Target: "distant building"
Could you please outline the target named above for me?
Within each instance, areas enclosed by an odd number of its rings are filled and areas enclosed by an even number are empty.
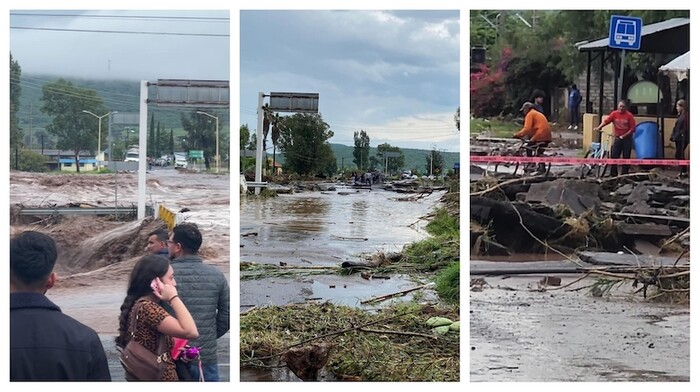
[[[76,172],[77,170],[75,162],[75,154],[74,150],[65,150],[47,149],[43,150],[37,149],[33,149],[32,152],[45,156],[46,158],[45,163],[49,171],[67,171]],[[79,166],[81,171],[91,171],[96,170],[98,161],[91,154],[89,151],[80,151]]]

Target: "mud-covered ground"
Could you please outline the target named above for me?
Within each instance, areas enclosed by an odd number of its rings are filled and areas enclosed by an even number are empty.
[[[107,353],[113,380],[121,382],[123,372],[117,360],[113,339],[117,332],[119,308],[125,296],[128,275],[139,257],[143,256],[148,232],[165,227],[164,223],[149,217],[142,221],[120,222],[98,217],[76,216],[57,219],[37,219],[31,222],[15,223],[10,226],[10,235],[23,230],[35,230],[45,232],[56,240],[59,250],[59,258],[55,269],[59,277],[57,284],[47,294],[64,312],[96,330],[101,337]],[[173,211],[190,210],[182,213],[185,220],[196,223],[204,235],[200,253],[207,262],[220,268],[228,279],[230,275],[230,176],[180,172],[170,168],[147,172],[147,203],[163,203]],[[99,175],[87,174],[75,175],[39,173],[10,172],[10,206],[19,204],[29,207],[64,205],[72,203],[106,206],[114,205],[114,178],[113,174]],[[117,203],[125,206],[137,203],[137,174],[120,172],[117,177]],[[220,341],[219,360],[222,379],[229,379],[229,332]],[[236,293],[238,285],[229,281],[233,297]]]
[[[593,284],[594,278],[587,278],[566,288],[541,292],[535,291],[542,276],[526,275],[513,277],[501,276],[485,278],[487,283],[482,290],[472,290],[470,294],[470,380],[478,382],[515,381],[690,381],[690,309],[688,305],[661,304],[645,301],[641,294],[632,295],[634,289],[629,285],[614,288],[610,297],[593,297],[587,289],[573,290]],[[556,275],[562,278],[562,286],[579,279],[581,275]]]

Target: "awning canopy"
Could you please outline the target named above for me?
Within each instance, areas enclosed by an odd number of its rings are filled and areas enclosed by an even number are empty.
[[[690,29],[690,18],[674,18],[660,22],[642,26],[641,37],[641,44],[640,49],[636,52],[649,53],[674,54],[682,54],[689,51]],[[608,47],[610,37],[606,37],[591,42],[585,41],[574,44],[579,51],[592,51],[619,50]]]
[[[689,78],[688,77],[690,61],[690,52],[688,51],[682,55],[677,57],[668,63],[659,67],[659,71],[668,74],[674,74],[679,81]]]

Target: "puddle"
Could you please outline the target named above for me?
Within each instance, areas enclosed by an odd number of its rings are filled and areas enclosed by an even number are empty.
[[[240,261],[280,265],[280,261],[290,266],[337,266],[346,261],[363,261],[362,256],[378,252],[392,253],[401,251],[406,244],[426,238],[425,226],[427,222],[421,218],[433,211],[444,192],[436,192],[417,201],[397,201],[407,195],[375,189],[358,191],[342,186],[333,191],[300,193],[265,199],[242,196],[240,210]],[[240,311],[270,305],[283,305],[291,303],[320,303],[327,302],[370,310],[398,301],[407,301],[413,299],[435,299],[432,291],[418,290],[396,298],[376,303],[361,303],[369,299],[419,286],[428,282],[415,282],[400,274],[391,274],[389,279],[365,279],[356,273],[345,277],[334,274],[285,277],[270,277],[252,280],[244,279],[240,281]],[[285,368],[264,369],[241,367],[240,381],[300,381],[297,377]]]

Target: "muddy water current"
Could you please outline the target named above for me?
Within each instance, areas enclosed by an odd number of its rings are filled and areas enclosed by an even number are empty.
[[[437,192],[417,200],[400,201],[412,196],[378,189],[366,190],[338,187],[334,191],[297,193],[270,198],[242,197],[240,211],[240,262],[294,266],[302,268],[290,276],[256,276],[253,280],[250,273],[241,272],[241,311],[254,306],[277,305],[313,301],[325,301],[352,306],[361,306],[361,301],[377,295],[389,294],[422,284],[399,274],[368,280],[356,273],[349,276],[341,276],[334,273],[317,274],[312,267],[333,267],[345,262],[362,262],[365,256],[379,252],[389,253],[401,251],[406,244],[426,238],[425,226],[428,222],[423,218],[433,211],[443,193]]]

